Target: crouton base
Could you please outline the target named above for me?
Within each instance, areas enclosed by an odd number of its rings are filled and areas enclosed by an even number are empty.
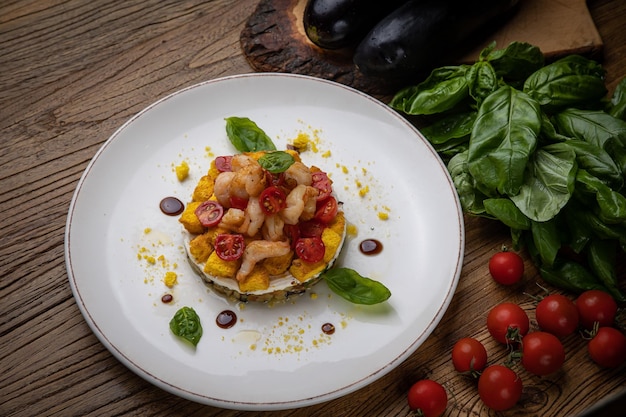
[[[249,302],[283,302],[293,297],[304,293],[320,281],[322,273],[332,267],[337,258],[340,254],[346,235],[346,229],[344,224],[343,231],[340,242],[337,247],[332,259],[328,262],[317,272],[309,277],[305,280],[301,281],[288,272],[280,276],[271,276],[269,287],[263,290],[247,292],[242,292],[239,287],[239,283],[234,278],[219,277],[211,275],[204,271],[205,264],[197,261],[190,252],[190,242],[195,236],[189,233],[184,227],[182,231],[184,246],[186,251],[188,260],[193,269],[202,279],[204,283],[215,292],[233,301]]]

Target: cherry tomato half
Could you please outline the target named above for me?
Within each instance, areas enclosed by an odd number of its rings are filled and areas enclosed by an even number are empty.
[[[318,220],[313,219],[308,221],[303,221],[299,223],[299,228],[300,236],[305,237],[321,237],[324,229],[327,227]]]
[[[244,237],[239,234],[217,234],[215,242],[215,252],[220,259],[227,261],[231,261],[239,259],[243,255],[245,244]]]
[[[323,223],[327,224],[334,220],[337,214],[338,210],[338,205],[337,201],[333,196],[329,196],[329,197],[319,203],[314,218],[318,220]]]
[[[222,206],[216,201],[212,200],[207,200],[202,203],[195,209],[194,213],[198,218],[201,224],[205,227],[212,227],[218,224],[223,216],[224,210]]]
[[[281,188],[275,186],[271,186],[264,189],[261,193],[259,197],[259,203],[262,210],[265,215],[272,215],[277,213],[281,210],[286,207],[286,196],[284,192]]]
[[[506,251],[495,253],[490,259],[489,264],[489,270],[492,277],[497,283],[504,285],[511,285],[517,283],[522,279],[524,272],[524,263],[521,257],[517,253]]]
[[[232,171],[232,161],[233,155],[228,155],[230,156],[220,156],[216,157],[215,162],[216,169],[220,172],[228,172]]]
[[[295,225],[285,224],[283,230],[284,233],[291,243],[291,248],[294,249],[297,241],[300,238],[301,234],[300,230],[297,224]]]
[[[496,411],[502,411],[507,410],[513,407],[521,397],[523,385],[522,381],[514,371],[507,367],[502,365],[491,365],[484,370],[478,380],[478,390],[480,398],[486,406]]]
[[[528,333],[530,323],[528,316],[524,310],[519,305],[508,302],[504,302],[493,307],[488,314],[487,321],[487,327],[489,332],[498,342],[507,344],[517,342]]]
[[[611,368],[617,367],[626,361],[626,336],[616,328],[610,327],[600,327],[595,335],[588,343],[588,351],[593,361],[602,367]]]
[[[300,237],[296,242],[295,247],[295,251],[298,257],[305,262],[309,263],[313,263],[321,261],[324,257],[325,251],[325,246],[321,238],[317,237]]]
[[[434,381],[425,379],[426,380],[421,380],[412,385],[407,395],[409,407],[412,410],[420,410],[422,416],[427,417],[438,417],[442,415],[446,409],[448,400],[446,392],[442,385]]]
[[[230,207],[242,210],[246,210],[249,200],[235,196],[230,196],[229,199]]]
[[[565,358],[565,353],[563,345],[557,337],[550,333],[539,331],[528,333],[522,340],[522,364],[526,370],[536,375],[541,376],[547,375],[558,371],[563,365]]]
[[[312,173],[312,186],[317,189],[318,189],[319,193],[317,197],[317,201],[323,201],[331,195],[332,191],[332,182],[324,171],[317,171]]]
[[[579,323],[579,313],[575,303],[564,295],[558,294],[552,294],[543,298],[536,306],[536,319],[538,324],[541,329],[558,337],[564,337],[569,335],[577,330]]]
[[[485,368],[487,361],[487,352],[483,344],[474,338],[466,337],[457,341],[452,350],[452,360],[456,371],[464,373],[471,372],[480,372]]]
[[[587,329],[592,329],[596,321],[600,327],[607,326],[611,326],[614,322],[617,309],[617,304],[611,295],[601,290],[588,290],[579,295],[575,302],[580,316],[580,324]]]

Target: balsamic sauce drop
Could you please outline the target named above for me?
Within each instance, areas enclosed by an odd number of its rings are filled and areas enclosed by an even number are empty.
[[[173,300],[173,296],[170,294],[165,294],[161,297],[161,301],[166,304],[172,302]]]
[[[181,214],[184,210],[184,204],[178,199],[174,197],[166,197],[161,200],[159,207],[161,211],[166,215],[175,216]]]
[[[233,311],[229,310],[224,310],[217,315],[216,322],[217,326],[223,329],[227,329],[232,327],[236,324],[237,320],[237,316]]]
[[[321,328],[323,333],[330,335],[334,333],[335,331],[335,327],[333,324],[329,323],[324,323]]]
[[[383,246],[381,242],[375,239],[365,239],[359,244],[359,249],[363,254],[368,255],[374,255],[378,254],[382,252]]]

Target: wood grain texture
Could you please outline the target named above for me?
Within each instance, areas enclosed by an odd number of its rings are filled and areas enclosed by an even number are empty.
[[[64,236],[67,211],[78,180],[97,150],[124,122],[154,101],[182,88],[219,76],[252,72],[240,48],[240,35],[258,0],[158,1],[4,0],[0,5],[0,231],[0,416],[115,416],[265,416],[269,413],[217,409],[178,398],[146,382],[118,362],[95,337],[81,315],[70,290],[64,262]],[[326,416],[409,416],[405,393],[416,379],[427,377],[443,382],[451,396],[446,416],[502,416],[485,408],[479,400],[473,383],[454,374],[448,353],[456,340],[464,336],[475,336],[486,344],[494,363],[505,356],[484,330],[485,314],[492,305],[506,299],[521,303],[532,314],[532,301],[522,292],[539,293],[534,283],[538,277],[528,260],[526,282],[513,290],[498,287],[488,279],[487,259],[504,244],[510,243],[506,229],[496,224],[476,218],[466,218],[466,250],[462,277],[450,307],[432,336],[406,362],[374,383],[350,395],[317,406],[271,413],[275,417]],[[522,400],[506,416],[574,416],[599,400],[626,387],[626,369],[600,370],[588,360],[582,339],[573,336],[564,340],[568,359],[562,371],[543,379],[522,374],[526,384]],[[588,6],[604,42],[604,62],[611,91],[626,74],[626,3],[618,0],[592,0]]]

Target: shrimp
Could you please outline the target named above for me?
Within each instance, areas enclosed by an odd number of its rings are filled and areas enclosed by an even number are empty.
[[[312,175],[310,169],[304,164],[302,162],[296,161],[285,171],[285,180],[289,183],[294,183],[295,186],[301,184],[309,186],[312,184]]]
[[[283,256],[290,252],[290,244],[286,241],[282,241],[272,242],[264,240],[254,240],[247,245],[242,256],[242,263],[239,270],[236,275],[237,281],[241,282],[251,273],[257,263],[266,258]]]
[[[263,238],[269,241],[277,241],[282,239],[284,235],[283,230],[284,226],[284,222],[282,218],[278,214],[274,214],[266,217],[262,230]]]
[[[221,205],[225,207],[230,207],[230,185],[232,181],[236,175],[234,172],[226,171],[228,172],[223,172],[218,175],[215,181],[214,190],[214,194]]]
[[[313,218],[314,210],[311,214],[311,199],[315,204],[315,199],[318,194],[318,190],[313,187],[300,184],[293,189],[288,195],[286,199],[286,207],[281,212],[281,216],[286,224],[297,224],[303,212],[308,219]],[[304,213],[306,208],[308,212]]]
[[[265,215],[262,210],[259,202],[258,197],[251,197],[248,202],[245,212],[246,221],[243,223],[247,223],[247,230],[240,232],[245,233],[249,236],[253,236],[256,235],[263,225],[265,220]]]
[[[239,230],[243,225],[246,219],[245,211],[239,209],[233,208],[229,208],[224,214],[221,220],[220,219],[219,227],[225,228],[239,233]]]
[[[263,168],[253,159],[249,158],[252,162],[240,168],[236,171],[229,188],[229,192],[230,196],[234,196],[243,199],[247,199],[250,197],[256,197],[262,192],[266,185],[266,177]]]

